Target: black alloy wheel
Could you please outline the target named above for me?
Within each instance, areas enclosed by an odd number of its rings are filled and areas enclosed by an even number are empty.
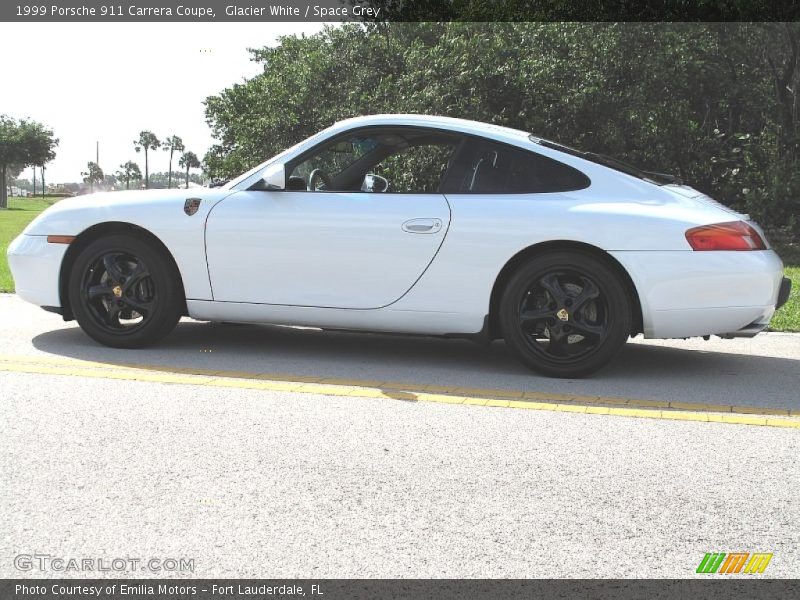
[[[157,297],[157,291],[147,266],[140,258],[127,253],[111,251],[100,255],[85,272],[81,286],[83,293],[83,300],[87,307],[97,326],[112,334],[126,335],[136,331],[144,326],[147,320],[153,313]]]
[[[554,252],[538,258],[526,264],[511,278],[501,301],[500,320],[504,338],[516,356],[527,366],[545,375],[557,377],[580,377],[595,371],[610,361],[623,345],[631,331],[632,324],[631,303],[624,285],[619,276],[608,263],[591,255],[577,252]]]
[[[70,306],[81,328],[95,340],[112,347],[133,348],[145,346],[153,343],[171,331],[179,319],[182,311],[183,301],[180,277],[170,258],[146,238],[130,234],[115,234],[92,242],[80,254],[73,265],[68,284]]]

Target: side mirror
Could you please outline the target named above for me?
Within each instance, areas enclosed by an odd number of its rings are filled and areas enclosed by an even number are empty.
[[[389,183],[387,179],[381,176],[373,174],[366,174],[361,187],[361,192],[370,192],[377,193],[384,192],[389,188]]]
[[[286,180],[285,165],[282,163],[275,163],[270,165],[264,170],[262,178],[263,185],[263,189],[270,190],[282,190],[286,188]]]

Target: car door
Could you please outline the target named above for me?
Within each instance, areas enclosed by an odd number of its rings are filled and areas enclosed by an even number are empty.
[[[406,150],[393,153],[373,138],[382,132],[359,133],[357,150],[339,140],[322,144],[286,167],[291,190],[252,190],[235,192],[212,209],[207,222],[206,247],[209,272],[215,301],[358,309],[372,309],[389,305],[403,296],[429,267],[444,239],[451,219],[448,201],[437,189],[447,167],[416,162],[397,166]],[[388,175],[389,189],[384,192],[362,190],[375,189],[375,181],[384,180],[381,174]],[[310,176],[323,168],[328,169],[322,181]],[[447,146],[454,154],[457,141],[447,137]],[[442,171],[424,176],[425,168]],[[329,151],[333,144],[339,144],[340,150]]]

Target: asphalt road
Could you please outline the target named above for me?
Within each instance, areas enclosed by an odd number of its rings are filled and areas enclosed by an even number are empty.
[[[28,371],[0,365],[0,438],[0,577],[65,575],[58,572],[18,571],[13,557],[37,552],[63,558],[192,558],[194,572],[137,571],[70,573],[66,575],[346,577],[691,577],[706,552],[774,552],[764,576],[797,577],[800,572],[800,471],[797,467],[800,429],[406,401],[402,395],[372,398],[237,387],[235,377],[218,387],[120,379],[104,375],[133,364],[158,365],[166,372],[181,373],[185,368],[291,374],[298,378],[403,381],[422,389],[427,385],[749,406],[769,410],[800,408],[800,336],[776,334],[735,341],[632,342],[613,366],[587,381],[560,381],[535,377],[511,361],[501,343],[484,347],[461,341],[335,333],[274,327],[238,327],[185,322],[157,348],[127,353],[96,346],[74,326],[9,296],[0,297],[1,354],[6,365],[33,365]],[[96,376],[58,375],[47,365],[76,363],[78,359],[105,364]]]

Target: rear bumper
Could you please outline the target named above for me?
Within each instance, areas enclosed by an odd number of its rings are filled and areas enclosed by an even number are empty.
[[[753,337],[768,327],[773,313],[787,302],[791,291],[792,281],[784,276],[781,281],[775,306],[773,310],[769,310],[769,306],[762,316],[744,327],[736,331],[719,335],[724,338],[749,337]]]
[[[776,310],[782,307],[787,302],[791,292],[792,281],[784,276],[781,283],[777,301],[776,306]]]
[[[48,244],[46,236],[30,235],[21,234],[10,243],[7,252],[9,266],[14,280],[16,293],[20,298],[39,306],[57,308],[61,306],[61,301],[59,291],[59,276],[62,262],[68,247],[66,244]]]
[[[710,335],[754,335],[768,326],[770,320],[783,295],[783,264],[772,250],[745,252],[727,252],[721,251],[699,252],[689,251],[611,252],[629,273],[638,291],[642,308],[644,335],[650,338],[679,338]]]
[[[780,286],[776,303],[774,310],[767,310],[762,317],[742,328],[734,332],[719,335],[726,338],[743,337],[752,337],[759,333],[768,327],[772,314],[786,303],[789,297],[791,290],[791,280],[783,276]]]

